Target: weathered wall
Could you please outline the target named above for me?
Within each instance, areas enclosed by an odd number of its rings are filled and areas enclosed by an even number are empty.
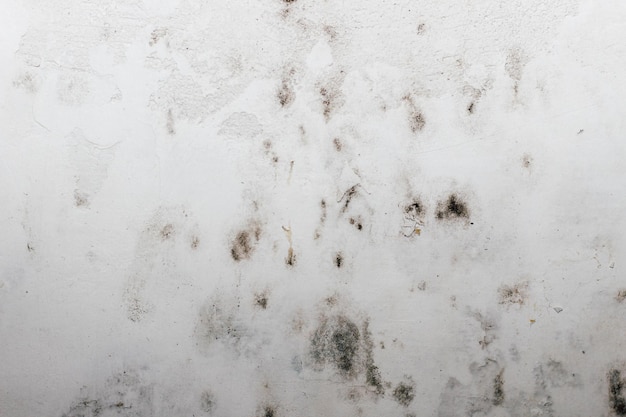
[[[3,0],[1,18],[0,205],[0,415],[9,417],[182,416],[595,416],[626,415],[626,339],[625,222],[626,6],[623,1],[557,0],[472,1],[190,0]]]

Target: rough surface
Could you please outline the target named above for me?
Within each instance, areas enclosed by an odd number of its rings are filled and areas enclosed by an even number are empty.
[[[626,278],[625,158],[626,98],[626,8],[622,1],[560,0],[473,1],[179,0],[3,0],[0,81],[0,229],[0,417],[212,416],[289,417],[308,416],[508,416],[626,416]]]

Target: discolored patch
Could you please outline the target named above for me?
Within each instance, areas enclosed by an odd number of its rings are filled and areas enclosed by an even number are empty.
[[[396,402],[405,407],[408,407],[415,397],[415,384],[411,377],[406,377],[404,381],[397,384],[393,391],[392,395]]]
[[[345,316],[341,315],[336,315],[326,319],[325,318],[316,330],[311,340],[310,352],[315,363],[322,366],[329,362],[345,377],[354,377],[357,367],[355,363],[358,359],[359,344],[361,336],[357,325]]]
[[[622,303],[626,298],[626,289],[621,289],[623,290],[619,290],[616,295],[615,298],[617,302]]]
[[[340,251],[341,252],[337,252],[334,257],[334,262],[335,266],[339,269],[343,266],[344,260],[344,258],[342,252]]]
[[[527,293],[528,287],[528,283],[522,282],[512,286],[506,285],[502,285],[498,290],[499,295],[498,300],[499,304],[508,305],[516,304],[520,305],[524,305],[528,296]]]
[[[261,292],[263,293],[259,293],[255,294],[254,299],[254,303],[256,307],[263,309],[267,309],[269,300],[267,292]]]
[[[502,405],[504,401],[505,397],[504,388],[504,377],[503,379],[504,368],[494,377],[493,384],[493,393],[492,404],[496,406]]]
[[[449,195],[447,199],[438,203],[436,213],[436,219],[441,220],[469,219],[470,215],[469,209],[466,203],[456,194],[454,193]]]
[[[208,413],[212,413],[215,407],[215,398],[213,394],[209,391],[203,391],[200,397],[200,408],[203,412]]]
[[[607,377],[609,386],[609,405],[615,415],[622,416],[626,415],[626,399],[623,392],[624,386],[624,381],[621,374],[621,371],[616,369],[611,369],[608,373]]]
[[[255,224],[251,224],[249,227],[238,232],[231,243],[230,253],[233,260],[238,262],[249,259],[254,252],[261,236],[261,229],[259,225]]]

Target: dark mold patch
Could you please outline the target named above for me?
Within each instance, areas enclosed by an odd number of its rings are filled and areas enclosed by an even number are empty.
[[[330,318],[325,319],[316,330],[311,341],[311,354],[315,363],[322,366],[327,362],[332,363],[343,377],[353,377],[356,370],[355,362],[359,359],[357,355],[361,336],[357,325],[345,316],[341,315],[337,315]]]
[[[609,371],[607,376],[609,387],[609,405],[612,410],[616,415],[621,416],[626,416],[626,399],[623,392],[624,385],[624,381],[621,375],[621,370],[613,369]]]
[[[203,412],[208,413],[212,413],[215,407],[215,398],[213,394],[209,391],[205,391],[201,393],[200,402],[200,408]]]
[[[195,328],[194,333],[197,348],[203,353],[207,353],[209,349],[215,342],[219,341],[232,347],[237,347],[243,338],[247,333],[246,329],[237,318],[237,310],[239,307],[239,300],[236,298],[225,300],[223,295],[216,295],[201,307]]]
[[[255,294],[254,298],[254,302],[255,306],[262,309],[266,309],[268,305],[268,301],[269,303],[267,292],[261,292],[263,293],[259,293]]]
[[[153,415],[152,402],[152,386],[143,383],[138,374],[132,371],[125,371],[109,378],[104,386],[99,391],[99,395],[95,397],[83,396],[71,405],[68,411],[61,416],[66,417],[93,417],[115,415],[127,415],[132,416],[149,415]]]
[[[469,219],[470,213],[469,209],[467,205],[458,195],[453,193],[444,201],[440,201],[437,206],[436,217],[439,220]]]
[[[360,216],[356,216],[358,217],[352,217],[349,219],[349,223],[354,226],[357,230],[362,231],[363,227],[362,220]]]
[[[374,343],[371,337],[371,333],[369,329],[369,322],[365,321],[363,324],[363,336],[365,349],[366,383],[373,388],[375,393],[379,395],[383,395],[385,391],[380,372],[374,361],[373,354]]]
[[[261,235],[261,228],[257,225],[251,225],[249,228],[239,231],[232,242],[230,251],[232,259],[238,262],[244,260],[249,259],[254,252]]]
[[[334,146],[336,151],[339,152],[341,152],[343,147],[343,145],[340,139],[338,138],[334,138],[333,141]]]
[[[423,114],[415,103],[413,98],[411,94],[408,94],[403,97],[403,100],[407,103],[408,107],[408,117],[409,127],[414,134],[423,130],[426,124],[426,120]]]
[[[499,304],[506,305],[510,305],[514,304],[523,305],[525,304],[527,298],[527,294],[528,284],[525,282],[519,283],[513,286],[506,285],[502,285],[498,290],[499,295],[498,300]]]
[[[335,255],[334,259],[334,263],[336,267],[340,269],[343,265],[344,261],[344,258],[342,252],[337,252]]]
[[[503,379],[504,367],[495,377],[493,381],[493,392],[492,405],[499,406],[503,404],[505,398],[504,387],[504,377]]]
[[[290,77],[295,72],[292,69],[289,74],[290,76],[284,76],[281,82],[281,85],[277,92],[276,96],[281,107],[288,107],[295,99],[295,93],[291,84]]]
[[[168,134],[173,135],[176,133],[174,123],[174,118],[173,114],[172,109],[168,109],[167,116],[166,129]]]
[[[344,201],[342,202],[344,202],[343,206],[341,210],[342,214],[348,210],[350,204],[355,197],[358,196],[358,189],[360,186],[360,184],[355,184],[347,190],[344,193],[338,202]]]
[[[290,247],[288,250],[288,253],[285,259],[285,263],[288,267],[292,267],[296,265],[297,260],[293,248]]]
[[[406,380],[397,384],[393,391],[393,397],[401,406],[408,407],[415,397],[415,385],[413,380],[409,377],[407,377]]]
[[[418,218],[424,216],[425,209],[420,199],[416,197],[408,204],[404,208],[404,212],[408,217],[413,218]]]
[[[266,404],[260,407],[259,406],[259,411],[257,412],[257,416],[260,417],[277,417],[278,415],[276,406],[268,404]]]
[[[160,236],[163,241],[168,240],[173,237],[175,233],[175,229],[173,225],[171,224],[167,224],[161,229],[160,234]]]
[[[469,114],[473,114],[475,109],[475,102],[472,101],[467,107],[467,111]]]

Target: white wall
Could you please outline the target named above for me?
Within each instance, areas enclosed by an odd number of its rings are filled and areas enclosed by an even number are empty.
[[[2,0],[0,148],[0,273],[0,415],[9,417],[182,416],[602,416],[626,414],[626,282],[623,277],[625,241],[626,5],[623,1],[559,0],[472,1],[206,0]]]

